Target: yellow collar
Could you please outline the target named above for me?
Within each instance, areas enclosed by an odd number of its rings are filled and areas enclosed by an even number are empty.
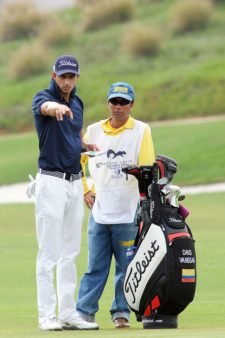
[[[133,118],[131,117],[129,117],[126,123],[119,128],[113,128],[110,124],[110,120],[111,118],[106,119],[101,121],[101,126],[105,133],[110,134],[116,134],[121,132],[126,129],[133,129],[135,123]]]

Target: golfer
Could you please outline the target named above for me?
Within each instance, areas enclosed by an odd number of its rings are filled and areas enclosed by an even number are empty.
[[[99,327],[94,323],[90,323],[85,321],[75,313],[74,293],[77,282],[77,277],[75,261],[80,251],[81,234],[84,211],[83,204],[83,196],[82,173],[80,161],[80,156],[82,144],[81,133],[83,122],[83,103],[76,93],[76,85],[80,75],[80,71],[77,59],[70,55],[60,55],[54,63],[49,88],[40,92],[34,97],[32,106],[39,142],[40,153],[38,161],[39,168],[36,180],[36,201],[35,205],[37,242],[39,249],[36,268],[37,287],[39,326],[42,331],[49,331],[67,329],[95,329]],[[54,271],[56,267],[57,294],[54,287]],[[95,146],[83,144],[89,150],[96,150]],[[58,302],[58,321],[56,317],[56,308]]]

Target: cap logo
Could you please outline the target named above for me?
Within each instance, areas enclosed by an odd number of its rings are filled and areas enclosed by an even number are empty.
[[[117,92],[128,93],[128,88],[124,87],[120,87],[118,86],[113,88],[115,89],[112,91]]]
[[[58,66],[59,67],[67,66],[71,66],[76,68],[77,66],[77,64],[72,62],[68,60],[69,61],[65,60],[60,60],[60,62]]]

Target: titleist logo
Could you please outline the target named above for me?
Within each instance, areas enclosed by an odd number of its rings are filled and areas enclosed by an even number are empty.
[[[153,214],[155,207],[155,202],[153,201],[151,201],[150,206],[150,218],[152,219],[153,218]]]
[[[65,61],[60,61],[59,65],[58,66],[59,68],[63,66],[68,66],[77,67],[77,64],[72,62],[68,60],[69,61],[63,60]]]
[[[169,222],[180,223],[183,221],[181,219],[177,219],[175,218],[169,217]]]
[[[154,242],[151,242],[151,249],[146,252],[143,253],[143,258],[141,261],[137,261],[135,265],[136,270],[131,267],[130,272],[125,283],[125,291],[126,293],[131,292],[131,293],[133,297],[132,303],[136,303],[136,297],[135,295],[141,281],[143,275],[160,247],[157,243],[156,239]]]

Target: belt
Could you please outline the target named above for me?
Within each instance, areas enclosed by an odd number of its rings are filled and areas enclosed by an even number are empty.
[[[59,178],[70,181],[71,182],[77,180],[78,180],[83,177],[83,172],[81,171],[77,174],[73,174],[65,173],[57,171],[50,171],[42,169],[39,169],[39,173],[45,175],[53,176]]]

